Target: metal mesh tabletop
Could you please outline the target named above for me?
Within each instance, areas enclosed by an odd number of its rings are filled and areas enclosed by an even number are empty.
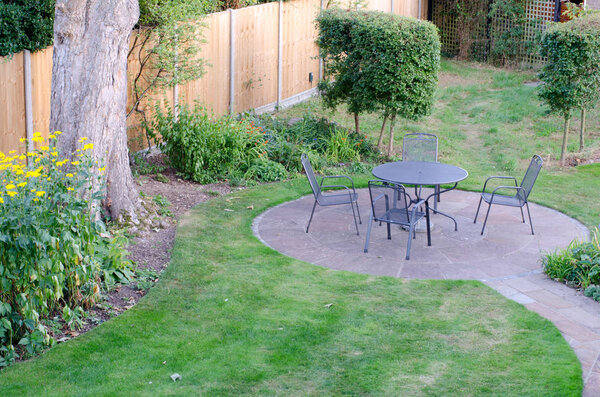
[[[376,177],[380,179],[396,183],[412,185],[437,185],[453,183],[463,180],[468,176],[468,172],[459,167],[447,164],[429,162],[403,161],[383,164],[378,166],[373,169],[372,174]]]

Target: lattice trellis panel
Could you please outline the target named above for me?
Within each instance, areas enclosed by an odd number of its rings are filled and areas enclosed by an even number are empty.
[[[459,16],[456,10],[456,0],[433,0],[432,21],[439,28],[443,55],[454,56],[459,53],[461,26],[459,26]],[[508,16],[498,16],[492,20],[482,16],[470,34],[471,46],[469,54],[472,59],[484,62],[488,60],[491,39],[489,34],[494,31],[499,32],[513,27],[513,21]],[[525,27],[522,39],[523,43],[536,40],[546,28],[546,23],[554,19],[554,0],[528,0],[525,5],[527,23]],[[520,63],[529,64],[536,64],[544,60],[537,53],[533,54],[529,53],[523,48],[519,57]],[[485,13],[489,12],[493,0],[481,0],[480,6]]]

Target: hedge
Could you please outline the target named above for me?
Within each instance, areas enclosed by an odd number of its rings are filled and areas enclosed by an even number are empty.
[[[21,51],[25,49],[32,51],[40,50],[52,44],[53,40],[53,28],[55,0],[5,0],[0,3],[0,56],[7,56]]]

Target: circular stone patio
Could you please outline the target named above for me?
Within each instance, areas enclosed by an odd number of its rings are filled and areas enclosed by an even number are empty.
[[[385,225],[373,224],[368,253],[363,252],[370,210],[368,189],[358,190],[360,211],[363,223],[359,224],[360,236],[356,235],[351,207],[347,205],[324,207],[317,206],[309,233],[304,233],[314,200],[312,195],[274,207],[257,218],[254,224],[254,232],[265,244],[286,255],[325,267],[362,273],[408,278],[447,279],[475,279],[485,281],[518,277],[535,272],[541,272],[540,253],[566,247],[574,238],[586,239],[588,231],[582,224],[559,212],[536,204],[529,204],[536,234],[532,236],[528,222],[524,225],[518,208],[496,205],[492,207],[484,235],[480,234],[487,206],[484,202],[476,225],[473,221],[480,194],[455,190],[443,194],[438,209],[454,216],[458,223],[458,231],[454,231],[453,222],[440,214],[432,215],[433,229],[431,233],[432,245],[427,247],[426,233],[418,233],[412,244],[410,260],[405,259],[408,232],[392,225],[392,239],[388,241]]]

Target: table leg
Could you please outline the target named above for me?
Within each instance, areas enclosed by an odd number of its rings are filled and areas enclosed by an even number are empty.
[[[429,205],[428,201],[425,201],[426,211],[426,216],[427,234],[428,246],[431,246],[431,241],[430,224],[430,220]]]

